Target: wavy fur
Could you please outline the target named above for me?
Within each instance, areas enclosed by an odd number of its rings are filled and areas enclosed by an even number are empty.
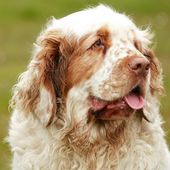
[[[170,156],[168,148],[164,138],[164,132],[161,127],[162,123],[162,119],[159,113],[159,95],[163,88],[162,83],[162,72],[158,59],[154,56],[149,47],[151,40],[151,35],[148,30],[139,30],[130,19],[124,15],[120,14],[105,6],[100,5],[96,7],[78,12],[61,19],[57,20],[53,18],[47,25],[45,30],[39,36],[35,46],[34,53],[27,70],[19,77],[18,82],[14,87],[11,103],[13,110],[10,126],[8,140],[10,144],[13,155],[12,169],[15,170],[109,170],[166,170],[170,169]],[[90,111],[91,105],[89,98],[92,95],[107,101],[122,98],[127,92],[135,84],[137,80],[133,73],[127,69],[127,64],[135,54],[150,61],[150,69],[146,79],[143,81],[145,93],[145,105],[143,109],[143,114],[139,111],[133,111],[129,116],[122,119],[106,120],[97,119]],[[124,116],[125,113],[120,110],[118,113]],[[143,116],[144,114],[150,122],[146,121]]]

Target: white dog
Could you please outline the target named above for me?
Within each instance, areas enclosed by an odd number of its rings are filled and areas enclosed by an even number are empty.
[[[164,138],[164,133],[161,127],[162,121],[159,114],[159,103],[158,98],[162,88],[162,80],[161,69],[157,59],[149,48],[151,37],[149,30],[140,30],[127,16],[120,14],[105,6],[99,4],[99,6],[78,12],[72,14],[60,19],[53,19],[48,23],[46,28],[39,36],[35,45],[35,50],[27,71],[22,74],[14,88],[14,92],[11,105],[14,109],[10,124],[9,137],[9,142],[14,155],[12,166],[13,170],[112,170],[170,170],[170,156],[168,148]]]

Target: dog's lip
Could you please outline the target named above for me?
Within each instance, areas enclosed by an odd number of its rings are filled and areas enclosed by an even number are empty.
[[[144,99],[143,90],[141,86],[140,85],[136,85],[124,96],[123,97],[116,100],[110,101],[104,100],[100,98],[93,96],[90,97],[91,101],[91,107],[92,113],[96,116],[101,117],[102,115],[106,117],[108,117],[105,115],[109,115],[109,117],[112,117],[116,111],[120,110],[125,111],[129,109],[134,110],[139,110],[143,108],[144,106]]]

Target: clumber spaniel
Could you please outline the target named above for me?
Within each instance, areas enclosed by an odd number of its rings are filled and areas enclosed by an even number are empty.
[[[157,59],[149,48],[151,37],[149,30],[142,30],[136,27],[134,23],[125,15],[117,13],[108,7],[100,4],[99,6],[74,13],[61,19],[52,18],[44,30],[39,36],[36,43],[32,58],[27,70],[20,77],[18,83],[14,86],[13,96],[11,104],[14,109],[10,124],[9,137],[8,139],[14,155],[12,166],[14,170],[107,170],[170,170],[170,156],[167,145],[164,138],[164,133],[161,127],[162,121],[159,114],[159,103],[158,98],[162,90],[162,78],[160,65]]]

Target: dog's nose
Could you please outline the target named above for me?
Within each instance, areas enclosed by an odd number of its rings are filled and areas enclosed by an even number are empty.
[[[135,75],[142,75],[146,76],[150,67],[150,61],[149,63],[148,59],[141,57],[131,57],[131,58],[128,64],[131,71],[133,71],[133,72],[137,74]]]

